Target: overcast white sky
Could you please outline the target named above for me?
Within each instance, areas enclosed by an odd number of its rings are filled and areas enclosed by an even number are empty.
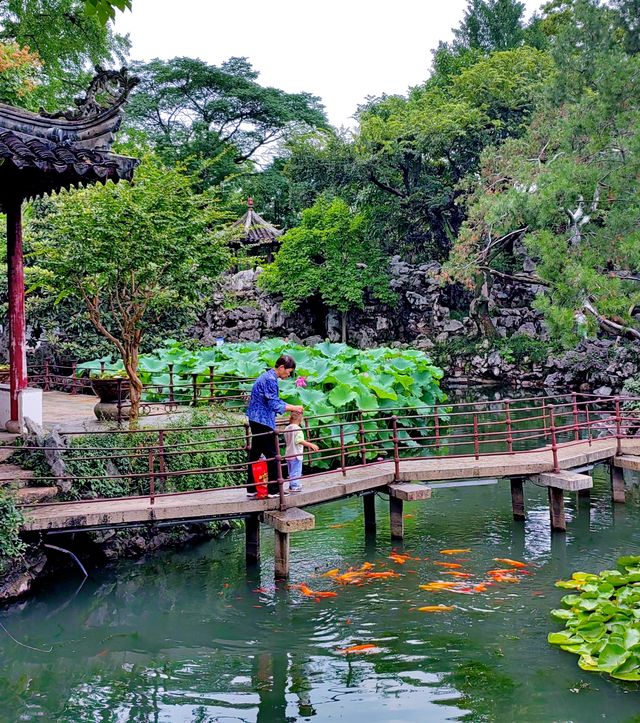
[[[133,0],[133,11],[118,15],[116,29],[122,33],[129,33],[132,41],[132,58],[142,60],[183,56],[196,57],[215,65],[231,56],[246,56],[260,73],[260,83],[292,92],[306,91],[322,97],[331,123],[335,125],[353,125],[351,118],[358,104],[370,95],[401,93],[427,79],[432,51],[440,40],[450,40],[452,28],[460,23],[467,0],[317,0],[313,3],[306,0],[237,0],[233,2],[214,0]],[[524,0],[530,15],[543,0]]]

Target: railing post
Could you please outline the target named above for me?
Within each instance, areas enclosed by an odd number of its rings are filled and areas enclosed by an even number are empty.
[[[616,437],[617,442],[616,445],[616,455],[620,456],[621,452],[621,441],[622,437],[621,420],[621,413],[620,400],[619,396],[615,396],[615,405]]]
[[[507,435],[506,442],[507,440],[507,450],[509,454],[513,454],[513,446],[512,423],[510,405],[511,400],[507,399],[505,402],[506,427]]]
[[[435,439],[435,449],[439,451],[440,445],[440,432],[439,413],[438,404],[434,404],[434,417]]]
[[[364,423],[363,414],[362,410],[359,410],[359,441],[361,461],[361,465],[366,465],[366,444]]]
[[[399,441],[398,436],[397,416],[393,414],[392,419],[393,445],[394,451],[394,477],[396,482],[399,481],[400,475]]]
[[[100,363],[100,373],[103,374],[104,374],[105,370],[105,363],[106,362],[102,361]]]
[[[476,460],[479,459],[479,443],[478,422],[478,418],[477,413],[474,413],[473,418],[473,425],[474,447],[474,456]]]
[[[192,373],[192,392],[193,394],[192,405],[194,408],[197,404],[198,392],[197,381],[198,373]]]
[[[280,439],[279,434],[276,430],[275,434],[276,438],[276,454],[275,456],[277,468],[277,480],[279,493],[280,511],[285,509],[284,480],[282,473],[282,459],[280,451]]]
[[[550,425],[551,445],[553,460],[553,472],[556,473],[560,472],[558,460],[558,451],[556,433],[555,416],[554,405],[549,404]]]
[[[547,429],[546,406],[546,402],[544,398],[542,400],[542,416],[544,435],[544,441],[546,444],[547,434]]]
[[[168,364],[169,376],[169,401],[172,402],[174,401],[174,363]]]
[[[164,430],[160,429],[158,433],[158,459],[160,475],[163,482],[163,491],[166,491],[166,462],[164,452],[165,445]]]
[[[153,448],[149,447],[149,476],[150,490],[149,494],[150,498],[150,504],[153,505],[154,503],[155,489],[155,469],[154,471],[155,464],[154,453]]]
[[[585,402],[586,420],[588,435],[588,446],[592,446],[592,432],[590,415],[589,406],[589,401]]]
[[[76,394],[77,392],[76,376],[77,366],[77,362],[73,361],[75,362],[72,362],[72,375],[71,394]]]
[[[579,413],[577,399],[577,393],[572,391],[573,422],[574,432],[574,440],[579,442],[580,438],[579,417]]]
[[[344,429],[343,422],[340,422],[340,454],[342,475],[346,477],[346,459],[344,437]]]
[[[50,391],[50,386],[49,365],[49,361],[45,359],[44,364],[44,391],[46,392]]]
[[[210,392],[209,400],[210,405],[215,397],[215,369],[214,365],[209,365],[209,394]]]

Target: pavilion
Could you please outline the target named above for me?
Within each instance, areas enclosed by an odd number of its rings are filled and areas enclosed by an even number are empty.
[[[131,180],[138,160],[110,153],[115,133],[121,124],[124,104],[137,79],[129,76],[126,67],[118,71],[98,68],[84,97],[75,101],[77,107],[73,110],[50,114],[41,111],[39,114],[0,103],[0,211],[7,216],[7,265],[9,312],[9,348],[10,382],[8,388],[0,384],[0,424],[15,432],[22,430],[25,415],[41,423],[42,413],[41,390],[28,389],[26,358],[26,334],[22,217],[22,203],[62,189],[112,181]]]
[[[239,237],[232,240],[232,245],[239,249],[246,250],[247,254],[264,256],[267,262],[271,263],[278,246],[278,237],[282,235],[283,231],[278,229],[260,216],[254,209],[252,198],[247,198],[247,212],[237,221],[233,224],[233,228],[241,229]]]

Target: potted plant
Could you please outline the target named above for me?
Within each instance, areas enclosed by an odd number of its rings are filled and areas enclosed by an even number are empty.
[[[124,401],[129,398],[130,390],[130,383],[125,372],[121,371],[106,371],[98,373],[92,373],[90,377],[92,389],[99,398],[101,403],[106,404],[111,404]]]

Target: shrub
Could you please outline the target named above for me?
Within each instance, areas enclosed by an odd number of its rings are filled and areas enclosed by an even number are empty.
[[[0,487],[0,573],[4,572],[7,568],[12,560],[22,554],[26,546],[19,535],[20,528],[24,522],[24,516],[16,504],[15,496],[10,492]]]

